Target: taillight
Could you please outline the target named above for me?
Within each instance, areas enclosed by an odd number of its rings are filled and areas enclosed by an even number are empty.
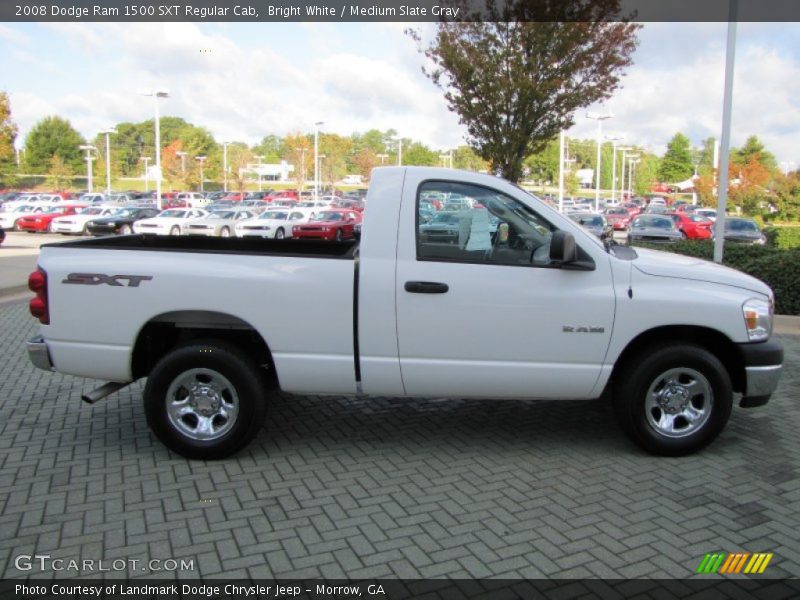
[[[29,277],[28,284],[29,289],[37,295],[30,301],[29,306],[30,313],[43,324],[50,324],[47,290],[47,274],[40,266],[36,271],[32,272]]]

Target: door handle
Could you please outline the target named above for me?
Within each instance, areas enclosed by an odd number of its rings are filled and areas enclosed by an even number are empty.
[[[404,286],[405,291],[412,293],[439,294],[448,292],[449,286],[444,283],[419,281],[407,281]]]

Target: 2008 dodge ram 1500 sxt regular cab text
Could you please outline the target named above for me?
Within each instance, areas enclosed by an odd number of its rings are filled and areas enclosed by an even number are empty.
[[[642,447],[657,454],[676,455],[697,451],[717,436],[731,414],[734,392],[741,394],[741,406],[764,405],[777,386],[783,358],[782,346],[771,339],[773,294],[765,284],[739,272],[697,259],[603,243],[536,198],[505,180],[480,174],[433,168],[380,168],[373,173],[360,243],[140,236],[92,239],[44,246],[29,283],[35,294],[30,311],[41,320],[40,335],[28,342],[29,357],[37,367],[110,382],[83,398],[91,402],[136,379],[147,377],[144,399],[149,426],[170,449],[192,458],[222,458],[242,448],[261,428],[270,390],[311,393],[502,398],[575,399],[610,398],[623,429]],[[431,197],[454,199],[459,227],[449,236],[419,235]]]

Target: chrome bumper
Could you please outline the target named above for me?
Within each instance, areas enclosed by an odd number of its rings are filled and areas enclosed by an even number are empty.
[[[41,335],[38,335],[28,340],[26,343],[29,359],[35,367],[45,370],[50,371],[54,370],[52,362],[50,358],[48,348]]]
[[[754,366],[745,368],[746,378],[746,386],[744,396],[749,397],[758,397],[772,394],[777,388],[782,371],[782,365],[773,365],[769,366]]]

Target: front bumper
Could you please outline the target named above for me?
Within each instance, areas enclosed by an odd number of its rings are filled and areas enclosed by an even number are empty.
[[[50,371],[54,370],[53,366],[46,343],[41,335],[38,335],[26,341],[26,343],[29,359],[35,367],[45,370]]]
[[[781,343],[772,339],[765,342],[739,344],[745,370],[745,388],[740,403],[741,407],[754,407],[766,404],[772,394],[777,388],[782,371],[783,355],[783,347]]]

